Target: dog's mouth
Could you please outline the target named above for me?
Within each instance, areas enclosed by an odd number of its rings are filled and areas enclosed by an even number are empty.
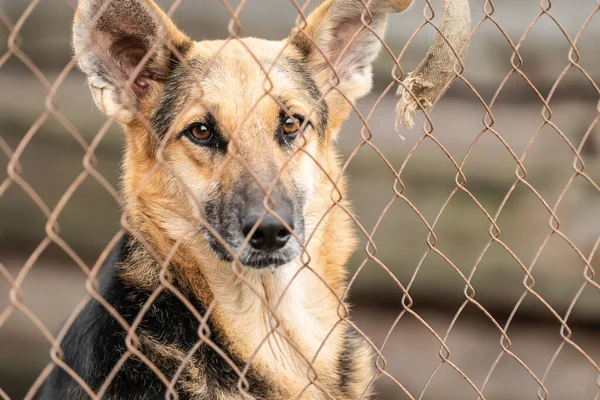
[[[243,266],[259,269],[265,268],[269,268],[273,269],[288,263],[296,257],[286,254],[290,252],[276,251],[278,252],[264,253],[254,252],[250,252],[250,254],[243,254],[239,259]]]
[[[296,258],[301,254],[302,247],[296,239],[292,240],[283,248],[273,251],[262,251],[254,249],[248,242],[244,247],[241,243],[231,243],[236,241],[224,239],[228,246],[225,246],[222,240],[217,240],[212,233],[206,230],[204,234],[212,250],[221,261],[230,262],[236,261],[236,253],[238,261],[245,267],[260,269],[269,268],[274,269],[290,262]]]

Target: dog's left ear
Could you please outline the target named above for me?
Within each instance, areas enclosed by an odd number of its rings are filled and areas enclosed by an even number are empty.
[[[382,38],[385,30],[387,14],[404,11],[411,4],[412,0],[356,0],[327,0],[309,16],[304,29],[296,28],[292,35],[292,43],[296,45],[306,58],[310,69],[315,74],[320,85],[327,85],[330,79],[334,84],[337,80],[331,68],[332,64],[340,80],[337,87],[349,100],[354,101],[370,92],[372,81],[371,65],[377,56],[382,46],[380,41],[370,28]],[[370,29],[364,26],[369,25]]]
[[[190,39],[182,33],[152,0],[79,0],[73,27],[73,44],[76,57],[80,67],[88,76],[88,80],[96,104],[106,114],[122,122],[127,123],[133,120],[141,100],[153,90],[157,90],[164,82],[171,72],[172,60],[176,56],[171,49],[176,49],[181,55],[191,43]]]

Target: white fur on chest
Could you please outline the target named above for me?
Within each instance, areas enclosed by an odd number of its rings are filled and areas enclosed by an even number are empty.
[[[323,282],[309,268],[300,269],[300,261],[295,261],[277,268],[273,273],[268,270],[243,270],[242,275],[244,280],[238,278],[228,285],[218,285],[227,292],[215,294],[223,316],[229,325],[228,331],[245,342],[244,346],[253,352],[253,360],[282,375],[303,379],[307,376],[310,364],[316,356],[315,364],[334,362],[335,352],[325,339],[334,327],[331,306],[331,299],[325,297],[330,293]]]

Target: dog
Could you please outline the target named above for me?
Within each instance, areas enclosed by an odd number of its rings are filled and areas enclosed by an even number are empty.
[[[195,42],[178,29],[168,16],[151,0],[79,0],[73,27],[73,48],[80,68],[85,74],[98,109],[121,124],[126,135],[121,187],[125,204],[126,230],[105,268],[98,293],[105,301],[91,300],[71,325],[61,343],[60,366],[55,366],[45,385],[42,399],[82,399],[97,395],[105,399],[344,399],[369,398],[376,373],[371,347],[356,332],[347,314],[345,265],[356,244],[341,163],[335,147],[335,139],[357,100],[372,90],[372,64],[379,52],[388,14],[404,11],[413,0],[326,0],[280,42],[251,38]]]

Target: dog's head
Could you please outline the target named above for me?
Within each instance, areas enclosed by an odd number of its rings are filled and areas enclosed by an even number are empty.
[[[306,223],[307,216],[319,201],[322,214],[331,203],[332,187],[339,171],[331,143],[355,101],[371,89],[371,64],[379,52],[387,14],[405,10],[413,0],[369,0],[367,12],[361,0],[328,0],[312,13],[304,25],[295,29],[287,40],[273,42],[251,38],[239,40],[194,42],[178,30],[170,19],[150,0],[80,0],[74,26],[74,47],[80,67],[86,73],[96,103],[101,110],[124,125],[128,136],[124,183],[126,196],[135,196],[137,211],[157,220],[174,236],[188,235],[190,230],[199,232],[218,258],[230,261],[234,252],[245,266],[262,267],[286,263],[300,254],[305,240],[315,225]]]

